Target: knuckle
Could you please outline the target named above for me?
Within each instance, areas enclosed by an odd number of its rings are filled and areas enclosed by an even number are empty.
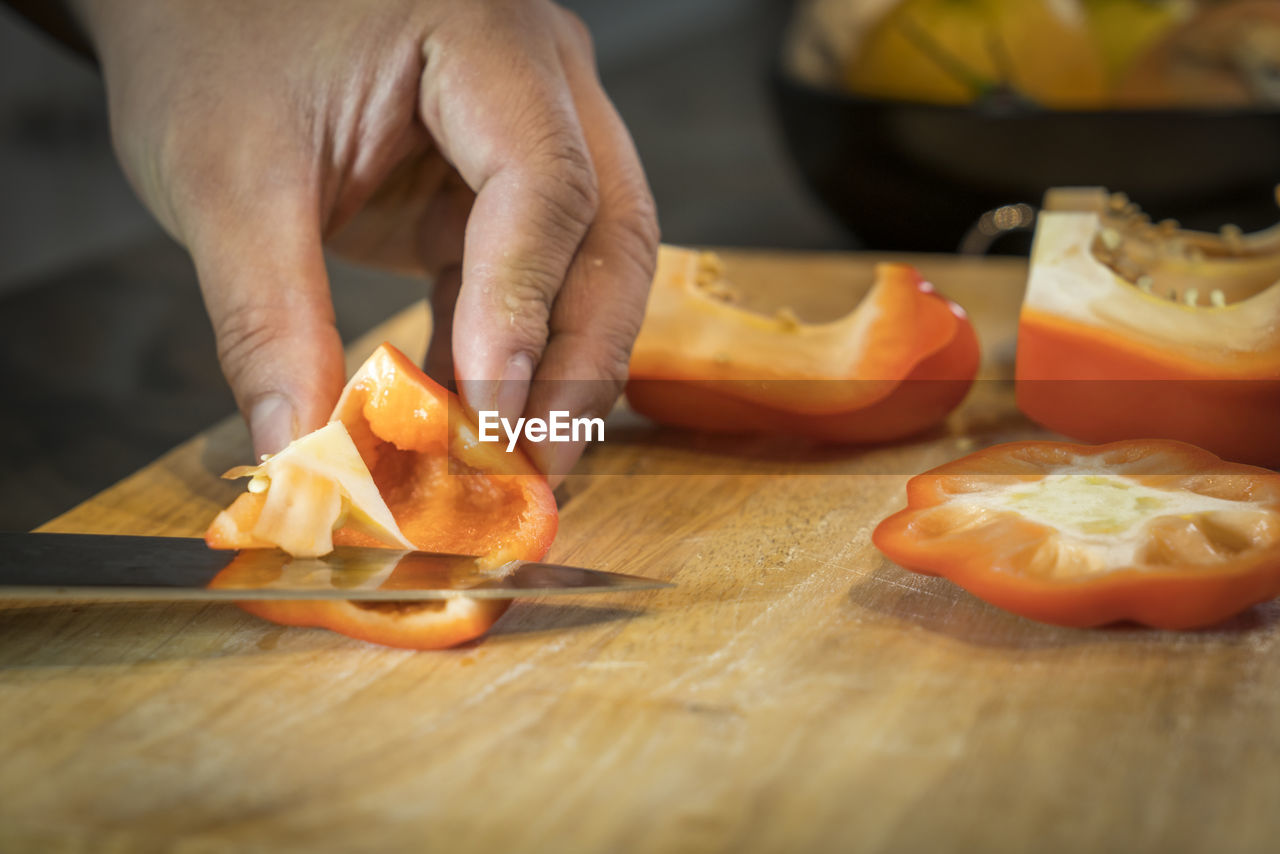
[[[195,199],[212,197],[225,191],[227,154],[208,150],[214,135],[211,129],[202,127],[198,122],[186,123],[171,123],[160,137],[154,156],[155,169],[176,192],[181,192]]]
[[[622,206],[618,219],[618,226],[621,232],[621,245],[627,250],[633,249],[639,256],[636,260],[648,269],[653,267],[657,250],[661,240],[661,233],[656,206],[652,197],[647,191],[630,197],[628,202]]]
[[[553,217],[567,227],[585,230],[594,220],[600,206],[600,189],[594,166],[589,155],[580,142],[564,131],[557,131],[547,135],[537,149],[539,154],[533,167],[540,178],[533,187]]]
[[[550,321],[552,302],[560,284],[556,273],[547,266],[536,261],[507,263],[502,272],[501,302],[494,313],[496,317],[505,318],[505,333],[513,345],[537,354],[545,344]]]
[[[231,168],[236,158],[229,153],[209,150],[209,135],[193,134],[186,132],[172,132],[166,135],[156,150],[153,161],[151,178],[157,190],[153,196],[162,209],[157,213],[161,220],[170,223],[178,239],[191,248],[206,237],[206,232],[219,232],[241,220],[246,198],[237,192],[240,183]]]
[[[226,182],[218,170],[218,159],[203,156],[202,139],[183,128],[171,123],[151,141],[128,140],[118,143],[117,148],[123,151],[125,146],[134,146],[125,159],[130,163],[129,174],[158,220],[181,240],[187,240],[191,212],[199,210],[224,191]]]
[[[547,313],[560,284],[560,276],[551,263],[534,258],[509,261],[503,272],[504,276],[503,299],[505,307],[520,316],[531,314],[543,315]]]
[[[229,311],[215,321],[214,326],[218,358],[228,381],[234,389],[239,389],[254,365],[263,362],[264,353],[270,348],[277,337],[274,311],[263,306],[240,306]]]
[[[652,198],[646,193],[631,198],[624,203],[615,206],[609,217],[601,219],[595,226],[603,231],[601,236],[606,244],[635,271],[637,277],[643,280],[647,286],[654,272],[661,235],[659,224]]]

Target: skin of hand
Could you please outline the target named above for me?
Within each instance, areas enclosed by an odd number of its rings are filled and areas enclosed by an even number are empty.
[[[625,382],[630,348],[642,321],[659,238],[654,204],[632,141],[597,79],[589,34],[572,13],[541,0],[73,0],[71,6],[95,47],[106,81],[115,147],[130,182],[164,227],[191,252],[218,344],[219,358],[260,454],[278,451],[288,440],[323,425],[344,381],[344,368],[323,256],[325,244],[360,261],[434,277],[435,333],[426,366],[440,380],[453,373],[469,410],[496,409],[510,419],[568,409],[573,415],[604,415]],[[538,466],[557,480],[581,454],[581,445],[543,443],[525,446]]]

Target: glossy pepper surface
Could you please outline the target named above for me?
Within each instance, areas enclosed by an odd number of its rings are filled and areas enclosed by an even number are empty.
[[[1067,436],[1092,442],[1144,438],[1170,438],[1193,443],[1229,459],[1271,467],[1280,466],[1280,228],[1247,237],[1229,229],[1221,236],[1182,231],[1172,224],[1153,225],[1122,205],[1117,211],[1043,213],[1036,238],[1030,279],[1019,323],[1016,376],[1018,406],[1035,421]]]
[[[332,544],[401,547],[408,543],[419,550],[479,555],[484,567],[497,567],[513,559],[539,560],[548,552],[557,528],[557,509],[548,483],[519,450],[508,454],[497,444],[478,442],[477,427],[453,394],[438,385],[396,349],[384,344],[364,363],[347,384],[326,431],[341,424],[394,523],[370,524],[381,517],[372,498],[361,504],[358,472],[348,475],[335,500],[325,484],[334,482],[333,467],[343,457],[326,445],[323,453],[302,457],[295,467],[280,467],[284,480],[270,468],[276,457],[253,469],[230,474],[251,474],[267,482],[239,497],[211,526],[205,538],[214,548],[249,548],[280,544],[282,536],[295,535],[294,542],[324,542],[332,528]],[[481,636],[509,606],[509,601],[458,598],[438,602],[412,603],[261,601],[241,605],[252,613],[285,625],[318,626],[380,644],[420,649],[450,646]],[[285,509],[262,524],[274,497]],[[293,446],[277,457],[287,461]],[[323,545],[309,550],[323,554]]]
[[[1180,442],[1147,439],[1094,446],[1054,442],[1022,442],[992,446],[912,478],[907,485],[907,507],[881,522],[872,536],[876,546],[892,560],[912,571],[945,577],[987,602],[1022,616],[1063,626],[1090,627],[1126,620],[1171,630],[1211,625],[1280,594],[1280,475],[1261,468],[1225,462],[1208,452]]]
[[[721,262],[712,254],[663,246],[646,315],[632,354],[627,396],[632,408],[661,423],[713,432],[786,434],[833,442],[882,442],[921,432],[943,419],[965,396],[978,369],[979,351],[973,328],[963,310],[937,293],[911,266],[881,263],[872,290],[850,314],[829,323],[805,324],[785,309],[770,317],[735,306],[736,290],[724,277]]]

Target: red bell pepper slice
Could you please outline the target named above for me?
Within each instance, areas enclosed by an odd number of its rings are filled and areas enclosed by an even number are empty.
[[[880,522],[872,542],[888,557],[911,571],[945,577],[985,601],[1022,616],[1063,626],[1087,627],[1128,620],[1169,630],[1211,625],[1280,594],[1280,475],[1261,468],[1226,462],[1196,447],[1170,440],[1144,440],[1093,446],[1053,442],[1022,442],[993,446],[911,478],[907,485],[907,507]]]
[[[626,397],[633,409],[661,423],[713,432],[798,435],[829,442],[883,442],[923,431],[944,418],[966,395],[979,366],[977,337],[964,311],[941,296],[911,266],[881,263],[872,290],[849,315],[825,324],[804,324],[785,311],[772,318],[749,312],[725,302],[733,287],[720,276],[720,261],[712,254],[663,246],[644,323],[632,353]]]
[[[485,566],[498,566],[514,559],[539,560],[548,552],[557,528],[557,509],[548,483],[521,452],[507,453],[495,443],[479,443],[476,425],[453,394],[437,384],[395,348],[383,344],[350,379],[332,417],[344,425],[402,534],[419,550],[481,555]],[[249,612],[284,625],[318,626],[372,642],[406,648],[431,649],[455,645],[482,635],[510,605],[508,601],[459,598],[440,602],[387,603],[338,601],[254,601],[241,604]],[[268,494],[249,492],[240,496],[212,525],[205,538],[213,548],[247,548],[266,545],[254,532]],[[335,545],[381,546],[389,544],[357,527],[347,526],[332,533]]]
[[[1093,442],[1150,437],[1184,440],[1234,460],[1273,467],[1280,465],[1280,227],[1255,235],[1208,235],[1149,225],[1126,207],[1118,211],[1049,212],[1041,216],[1019,328],[1016,373],[1018,406],[1033,420],[1067,436]]]

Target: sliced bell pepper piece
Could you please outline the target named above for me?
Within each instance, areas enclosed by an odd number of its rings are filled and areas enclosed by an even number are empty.
[[[1280,242],[1280,228],[1248,237],[1228,229],[1220,236],[1181,231],[1172,223],[1152,225],[1119,199],[1103,212],[1048,212],[1041,215],[1019,327],[1016,373],[1018,406],[1043,426],[1075,438],[1093,442],[1146,437],[1168,438],[1191,442],[1230,459],[1273,467],[1280,466]]]
[[[229,479],[250,476],[249,494],[262,496],[258,499],[245,497],[232,512],[220,513],[211,527],[212,537],[235,539],[245,548],[276,546],[296,557],[319,557],[333,550],[333,529],[342,523],[354,530],[362,530],[380,544],[412,550],[415,546],[404,536],[382,498],[363,459],[342,422],[335,421],[291,443],[284,451],[265,459],[259,466],[239,466],[223,475]]]
[[[713,432],[788,434],[835,442],[882,442],[923,431],[945,417],[964,398],[978,369],[979,354],[976,336],[964,310],[942,297],[907,264],[880,264],[873,289],[851,313],[830,323],[806,324],[785,309],[771,318],[730,304],[736,293],[713,254],[663,246],[645,319],[632,354],[626,395],[633,409],[661,423]]]
[[[229,475],[253,474],[258,483],[220,514],[205,536],[211,548],[240,549],[305,542],[304,553],[323,553],[309,544],[326,540],[331,529],[335,545],[415,547],[419,550],[478,555],[484,568],[496,567],[516,559],[539,560],[548,552],[557,528],[557,510],[549,485],[521,451],[508,453],[494,443],[479,443],[477,427],[453,394],[438,385],[394,347],[383,344],[350,379],[327,426],[251,470],[233,470]],[[510,605],[508,601],[458,598],[439,602],[262,601],[242,603],[243,608],[263,618],[287,625],[322,627],[376,643],[422,650],[455,645],[482,635]],[[307,454],[309,448],[324,450],[314,438],[337,425],[343,428],[392,520],[380,516],[351,459],[340,454]],[[334,511],[334,482],[340,482],[347,502],[345,517]]]
[[[1063,626],[1088,627],[1128,620],[1167,630],[1209,626],[1280,594],[1280,475],[1261,468],[1225,462],[1207,451],[1170,440],[1145,440],[1093,446],[1053,442],[1020,442],[990,447],[912,478],[907,485],[907,507],[879,523],[872,541],[888,558],[915,572],[944,577],[991,604],[1026,617]]]

